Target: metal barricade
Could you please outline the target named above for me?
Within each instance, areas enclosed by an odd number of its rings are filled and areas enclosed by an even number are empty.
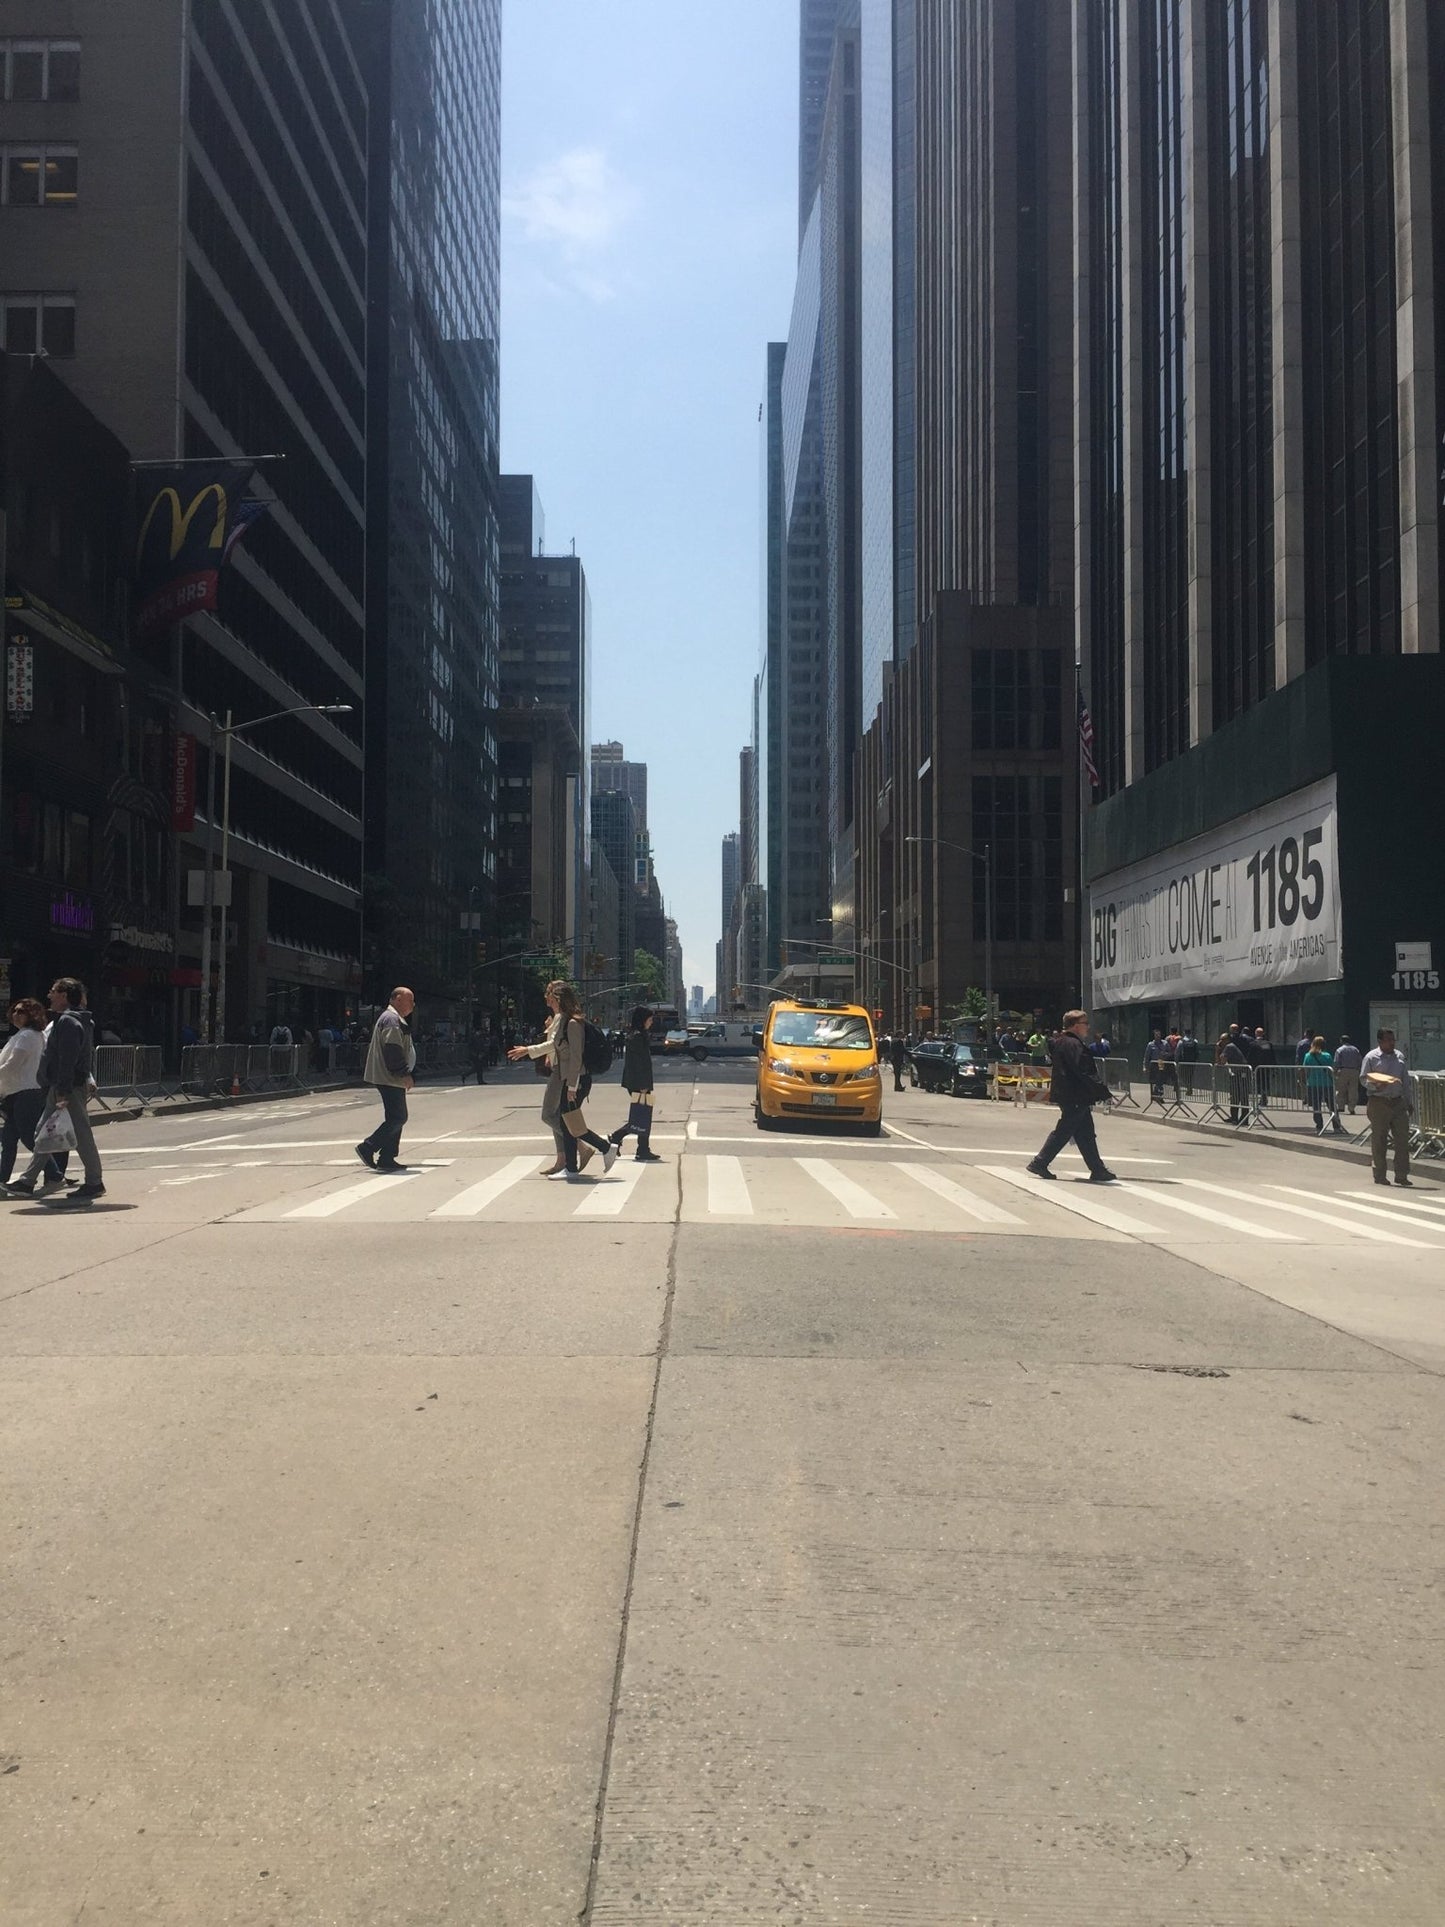
[[[1132,1085],[1132,1075],[1126,1059],[1110,1057],[1096,1060],[1104,1083],[1110,1094],[1111,1104],[1139,1106]]]
[[[1252,1067],[1246,1065],[1198,1064],[1193,1066],[1190,1098],[1200,1122],[1213,1117],[1238,1128],[1246,1128],[1257,1121],[1257,1094]]]
[[[1439,1158],[1445,1157],[1445,1072],[1414,1072],[1411,1080],[1414,1087],[1415,1103],[1411,1148],[1415,1156]]]
[[[1297,1064],[1256,1067],[1254,1074],[1255,1092],[1254,1123],[1264,1128],[1285,1128],[1302,1123],[1300,1113],[1314,1114],[1317,1108],[1326,1129],[1336,1110],[1335,1087],[1333,1073],[1326,1070],[1317,1085],[1311,1085],[1306,1066]]]
[[[91,1075],[95,1085],[94,1100],[106,1111],[117,1105],[131,1100],[143,1104],[144,1100],[137,1086],[137,1066],[140,1047],[120,1045],[98,1045],[93,1049]]]

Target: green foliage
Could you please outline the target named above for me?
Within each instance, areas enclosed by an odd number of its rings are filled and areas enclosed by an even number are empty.
[[[947,1006],[944,1013],[945,1021],[964,1020],[981,1020],[987,1016],[987,1005],[983,991],[973,985],[966,989],[962,1002]]]
[[[633,966],[634,981],[644,1001],[659,1002],[665,996],[666,974],[662,962],[650,952],[644,949],[639,949],[634,953]]]

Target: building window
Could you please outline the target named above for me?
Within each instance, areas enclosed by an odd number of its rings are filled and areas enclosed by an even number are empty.
[[[41,354],[53,357],[72,357],[75,352],[76,335],[75,304],[73,297],[35,294],[11,294],[0,299],[0,352],[19,355]]]
[[[75,203],[78,197],[78,150],[73,146],[7,146],[0,148],[0,204],[16,206],[66,205]]]
[[[1272,226],[1269,173],[1270,87],[1266,0],[1223,0],[1206,15],[1208,64],[1211,368],[1213,601],[1212,698],[1215,727],[1256,703],[1274,688],[1274,521],[1271,268]]]
[[[6,101],[35,102],[74,102],[80,98],[80,43],[72,40],[14,39],[0,42],[0,72],[3,76],[3,96]]]
[[[1309,31],[1300,33],[1301,222],[1303,298],[1306,656],[1311,663],[1328,655],[1396,653],[1400,647],[1395,232],[1389,0],[1313,0]]]

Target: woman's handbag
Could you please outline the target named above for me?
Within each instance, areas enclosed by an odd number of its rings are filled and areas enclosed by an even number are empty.
[[[36,1156],[47,1157],[72,1151],[77,1148],[77,1138],[68,1107],[57,1107],[46,1116],[37,1130],[33,1146]]]
[[[649,1093],[632,1096],[627,1119],[627,1130],[643,1133],[650,1132],[653,1120],[653,1096]]]
[[[588,1127],[581,1103],[579,1101],[570,1103],[564,1102],[561,1112],[561,1120],[572,1138],[581,1139],[588,1135]]]

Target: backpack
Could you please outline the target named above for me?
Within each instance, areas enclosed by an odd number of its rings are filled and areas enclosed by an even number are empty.
[[[604,1075],[612,1066],[614,1058],[613,1045],[603,1031],[592,1021],[584,1019],[583,1067],[587,1073],[594,1077]]]

